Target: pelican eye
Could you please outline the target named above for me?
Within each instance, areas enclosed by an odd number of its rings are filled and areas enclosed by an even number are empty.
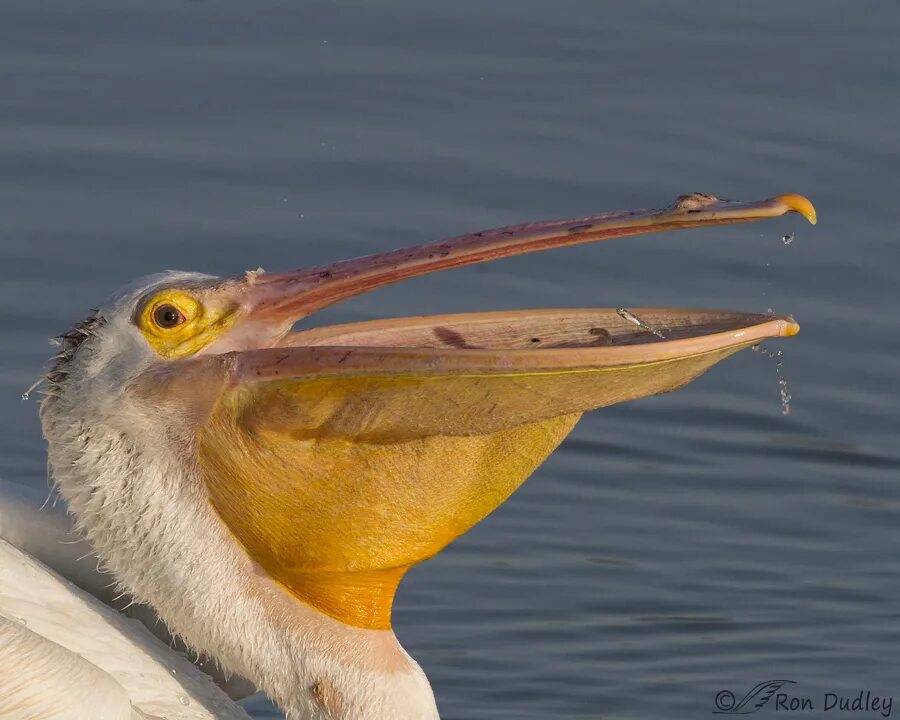
[[[209,298],[209,294],[188,292],[178,288],[166,288],[143,300],[138,307],[134,322],[150,346],[161,356],[168,359],[176,359],[196,354],[227,330],[233,321],[235,307],[214,297],[208,306],[200,300]]]
[[[175,306],[170,303],[163,303],[154,308],[152,316],[155,324],[162,329],[172,329],[184,323],[186,319],[182,312]]]

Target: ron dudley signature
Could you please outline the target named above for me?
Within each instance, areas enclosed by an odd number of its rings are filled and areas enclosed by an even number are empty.
[[[769,711],[791,713],[816,712],[820,713],[833,711],[835,715],[844,716],[849,713],[874,715],[889,718],[892,712],[892,696],[879,695],[869,690],[860,690],[853,693],[827,691],[817,695],[799,694],[793,686],[797,683],[790,680],[770,680],[759,683],[742,696],[738,696],[729,690],[721,690],[715,696],[713,714],[745,715],[757,712],[765,708]]]

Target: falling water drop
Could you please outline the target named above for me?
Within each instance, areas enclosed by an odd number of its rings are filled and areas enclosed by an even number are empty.
[[[771,359],[777,359],[776,366],[776,371],[778,379],[779,390],[783,415],[789,414],[791,409],[790,404],[792,397],[788,389],[788,381],[784,374],[783,350],[770,351],[762,345],[758,343],[751,346],[751,350]]]
[[[179,696],[179,700],[182,705],[186,706],[190,705],[190,701],[188,697],[184,696]]]
[[[45,378],[44,376],[41,376],[29,387],[22,393],[21,398],[24,401],[29,401],[31,392],[44,382]]]
[[[790,233],[782,236],[782,240],[785,245],[789,245],[793,242],[794,238],[794,233]]]

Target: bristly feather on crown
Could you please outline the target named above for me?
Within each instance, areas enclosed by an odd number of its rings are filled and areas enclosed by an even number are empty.
[[[69,370],[68,366],[74,357],[81,344],[89,337],[95,334],[98,328],[105,324],[105,319],[98,315],[98,309],[92,309],[88,317],[77,323],[67,332],[55,338],[51,341],[61,349],[52,359],[53,364],[46,376],[48,387],[47,394],[54,394],[58,387],[67,377]]]

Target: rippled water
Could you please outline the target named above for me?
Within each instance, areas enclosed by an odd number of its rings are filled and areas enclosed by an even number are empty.
[[[51,1],[0,6],[0,318],[4,334],[0,388],[0,476],[35,485],[46,483],[36,403],[19,400],[51,350],[45,343],[105,295],[137,275],[172,267],[226,274],[322,262],[528,219],[666,204],[680,193],[697,190],[747,199],[787,192],[807,193],[821,212],[816,229],[793,217],[766,224],[639,238],[515,259],[411,281],[326,311],[319,323],[432,312],[552,306],[682,306],[794,313],[804,330],[782,347],[793,410],[783,417],[775,361],[747,351],[678,393],[611,408],[585,417],[568,441],[505,506],[439,557],[409,573],[395,608],[395,630],[432,679],[444,718],[698,718],[711,713],[716,692],[728,688],[739,696],[764,679],[792,678],[799,693],[874,691],[900,699],[900,612],[897,359],[900,348],[897,207],[900,6],[895,2],[534,2],[377,3],[349,1],[291,3],[271,0],[131,3]],[[246,703],[257,718],[279,717],[264,698]]]

